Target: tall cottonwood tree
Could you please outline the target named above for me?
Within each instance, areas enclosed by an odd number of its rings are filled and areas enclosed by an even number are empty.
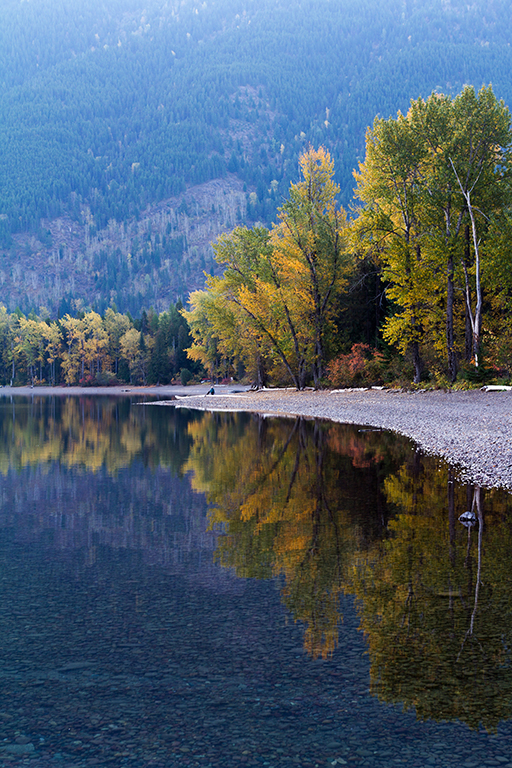
[[[277,259],[291,269],[304,274],[304,292],[309,306],[311,329],[314,346],[312,369],[314,385],[318,387],[322,378],[325,359],[325,331],[331,317],[336,294],[346,283],[348,263],[346,257],[346,217],[344,211],[336,207],[336,197],[340,188],[333,182],[334,165],[328,153],[321,147],[317,150],[310,149],[300,157],[300,165],[303,181],[291,185],[289,198],[281,208],[279,214],[280,224],[272,229],[272,242]]]
[[[311,375],[315,386],[319,385],[323,374],[326,340],[334,311],[336,298],[345,284],[351,264],[346,244],[345,234],[347,226],[345,212],[336,206],[337,187],[332,180],[334,169],[330,155],[322,148],[317,150],[310,148],[300,158],[302,180],[291,186],[289,199],[279,210],[279,223],[270,230],[237,228],[231,234],[222,236],[214,246],[217,261],[226,269],[222,278],[209,278],[207,287],[208,297],[192,295],[193,309],[185,315],[190,324],[195,341],[189,355],[196,358],[201,349],[212,348],[212,340],[216,338],[224,352],[242,350],[246,358],[256,355],[255,367],[260,381],[265,367],[282,365],[297,389],[303,389]]]
[[[471,238],[473,249],[472,260],[462,259],[464,290],[467,315],[470,322],[472,340],[471,351],[476,367],[479,363],[483,304],[481,269],[481,248],[485,243],[492,218],[510,204],[510,190],[507,177],[512,146],[511,117],[508,109],[494,97],[491,88],[482,88],[477,97],[473,89],[467,88],[454,100],[455,127],[449,161],[465,204],[470,223]]]
[[[240,361],[259,386],[263,386],[265,377],[264,370],[262,340],[256,319],[243,307],[239,298],[240,288],[245,285],[252,289],[254,281],[260,271],[264,252],[268,245],[269,233],[266,228],[256,227],[252,230],[238,226],[232,233],[220,236],[214,245],[217,262],[225,268],[223,278],[208,276],[206,289],[192,292],[189,298],[190,310],[181,310],[190,327],[193,342],[188,351],[189,358],[201,363],[212,377],[227,373],[226,367],[236,367]]]
[[[449,160],[453,128],[453,104],[451,98],[442,94],[433,94],[426,101],[419,99],[412,102],[408,117],[417,142],[423,148],[425,158],[421,166],[421,200],[425,246],[433,256],[433,266],[437,284],[433,289],[437,295],[442,297],[445,310],[445,345],[449,377],[451,381],[455,380],[458,368],[455,335],[456,272],[464,221],[464,207],[459,197],[454,192],[454,179]]]
[[[432,293],[428,284],[431,271],[422,245],[423,239],[421,211],[421,165],[424,160],[425,152],[412,130],[409,120],[400,113],[396,120],[375,119],[373,129],[366,131],[366,158],[355,175],[357,183],[357,195],[364,205],[354,223],[355,245],[370,250],[388,285],[388,296],[401,310],[388,319],[384,332],[385,339],[398,345],[403,354],[410,347],[413,353],[416,381],[420,381],[423,365],[419,349],[433,314]]]
[[[43,363],[45,348],[45,325],[32,318],[20,317],[18,323],[18,332],[15,338],[15,351],[19,356],[26,367],[29,379],[32,385],[38,380],[38,371],[40,380],[42,377],[41,369]]]
[[[457,373],[457,338],[458,312],[463,309],[470,356],[477,367],[480,357],[484,278],[483,260],[489,248],[490,223],[510,202],[510,189],[507,179],[511,142],[509,110],[493,96],[492,87],[484,87],[477,93],[468,85],[456,98],[434,93],[426,100],[412,101],[408,115],[386,120],[377,119],[368,134],[366,158],[357,175],[357,193],[364,204],[356,228],[373,247],[378,241],[384,274],[390,285],[390,296],[398,306],[398,311],[387,323],[385,334],[402,348],[426,341],[429,326],[435,346],[440,347],[438,311],[443,308],[445,315],[445,347],[449,377],[453,381]],[[424,307],[422,321],[418,323],[418,309]],[[411,258],[414,248],[418,258]]]
[[[53,322],[45,324],[44,334],[46,343],[46,358],[50,371],[49,380],[52,386],[54,386],[56,382],[56,365],[61,353],[62,335],[57,322],[53,321]]]

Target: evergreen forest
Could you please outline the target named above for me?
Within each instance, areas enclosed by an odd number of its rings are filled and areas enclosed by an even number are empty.
[[[353,171],[365,155],[365,131],[377,115],[384,118],[406,111],[412,98],[427,98],[434,89],[453,96],[468,82],[478,88],[492,82],[495,95],[511,104],[511,21],[505,1],[466,3],[456,0],[405,0],[399,3],[370,0],[147,0],[4,0],[0,10],[0,283],[6,309],[38,314],[45,306],[53,318],[73,312],[77,299],[102,315],[110,305],[138,317],[143,309],[161,312],[204,285],[204,272],[218,271],[210,242],[238,225],[270,227],[299,172],[298,158],[308,146],[325,147],[333,159],[340,201],[346,209],[353,199]]]

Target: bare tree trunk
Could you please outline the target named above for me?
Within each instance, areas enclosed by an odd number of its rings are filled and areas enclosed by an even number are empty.
[[[465,189],[456,171],[452,160],[450,160],[454,172],[461,191],[465,201],[470,218],[475,262],[475,287],[476,303],[474,313],[471,306],[471,294],[467,264],[463,262],[465,281],[466,307],[472,327],[472,357],[474,361],[475,367],[479,367],[480,340],[482,317],[482,294],[480,274],[480,260],[479,243],[476,224],[473,207],[471,201],[471,192],[477,182],[474,183],[472,189]]]
[[[12,345],[11,346],[12,358],[11,379],[10,384],[12,387],[15,377],[15,362],[14,349]]]
[[[256,378],[257,376],[256,385],[259,390],[264,387],[266,383],[266,374],[264,362],[262,357],[258,354],[257,361],[257,369]]]
[[[454,333],[454,268],[453,255],[450,248],[448,260],[447,302],[446,309],[446,336],[447,342],[448,370],[450,382],[454,383],[457,373],[457,359],[455,350]]]
[[[321,330],[317,329],[315,345],[315,358],[312,369],[314,386],[315,390],[319,388],[321,383],[321,379],[323,375],[323,347]]]
[[[475,281],[476,303],[473,320],[473,355],[476,368],[479,364],[480,340],[482,317],[482,295],[480,275],[480,263],[479,244],[477,236],[476,225],[473,208],[470,202],[470,196],[468,192],[467,200],[472,229],[473,240],[475,255]]]
[[[466,285],[465,319],[465,362],[470,363],[472,359],[472,353],[473,337],[471,319],[471,290],[469,285]],[[465,230],[465,252],[464,257],[466,266],[469,268],[471,265],[470,238],[470,230],[469,225],[466,225]]]
[[[414,383],[419,384],[421,380],[423,372],[423,362],[421,358],[419,343],[417,340],[412,343],[412,349],[414,369]]]

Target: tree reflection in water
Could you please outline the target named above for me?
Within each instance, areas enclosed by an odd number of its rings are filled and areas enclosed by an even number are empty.
[[[480,724],[490,730],[512,714],[511,621],[512,538],[509,494],[458,485],[452,469],[389,434],[324,423],[259,418],[241,421],[230,415],[207,414],[203,422],[189,425],[193,441],[186,468],[193,471],[195,488],[206,491],[211,506],[210,525],[223,530],[217,549],[218,561],[242,577],[283,577],[282,596],[294,619],[305,624],[305,648],[314,656],[328,656],[337,646],[341,593],[355,594],[371,660],[371,691],[382,700],[415,708],[419,719],[460,719],[476,729]],[[465,528],[457,519],[474,502],[477,522],[473,530]]]
[[[452,470],[444,468],[435,473],[417,465],[410,473],[405,467],[384,481],[388,500],[396,511],[388,526],[389,535],[383,542],[376,542],[354,564],[350,588],[357,597],[362,627],[368,639],[371,664],[371,691],[383,701],[403,704],[405,708],[414,707],[419,719],[462,720],[475,729],[481,725],[490,731],[512,714],[512,671],[510,665],[510,649],[512,641],[510,500],[507,495],[475,488],[455,487]],[[477,510],[475,531],[456,520],[461,511],[467,508],[468,497]],[[484,494],[487,510],[484,517]]]
[[[341,620],[339,602],[355,552],[380,535],[385,525],[385,509],[379,479],[405,450],[404,442],[391,435],[381,435],[369,430],[359,433],[353,428],[301,419],[285,420],[254,417],[244,422],[226,415],[209,414],[201,424],[192,424],[193,446],[186,468],[194,471],[193,487],[206,491],[211,508],[210,527],[224,530],[217,549],[217,559],[223,566],[234,568],[238,576],[262,578],[278,576],[283,578],[282,596],[294,619],[305,625],[305,648],[314,656],[326,656],[333,652],[338,640],[338,625]]]
[[[182,550],[193,548],[190,538],[214,548],[215,536],[205,544],[204,527],[178,506],[191,491],[173,480],[189,473],[193,490],[206,493],[210,505],[209,526],[218,533],[215,558],[242,578],[279,578],[283,600],[294,620],[303,624],[305,649],[314,657],[328,657],[337,646],[342,594],[354,595],[369,648],[371,692],[383,701],[414,708],[419,719],[460,720],[475,728],[495,729],[500,721],[512,717],[512,672],[510,654],[512,643],[512,532],[509,494],[457,484],[452,468],[411,448],[411,444],[393,434],[325,422],[235,414],[134,407],[127,401],[105,398],[35,398],[12,405],[3,400],[0,410],[0,470],[3,480],[0,526],[18,541],[47,540],[54,549],[83,548],[87,562],[93,562],[97,546],[140,550],[152,562],[182,564]],[[472,524],[464,525],[464,512],[473,512]],[[181,507],[193,510],[189,497]],[[114,484],[105,483],[108,476],[117,478]]]
[[[43,467],[54,461],[62,467],[82,468],[84,472],[97,472],[101,469],[112,475],[140,460],[148,467],[167,467],[178,472],[188,455],[190,439],[187,434],[186,425],[188,421],[201,418],[200,414],[169,409],[164,417],[154,409],[134,407],[129,399],[96,396],[66,397],[61,396],[43,397],[37,395],[32,398],[19,397],[0,399],[0,474],[5,474],[10,470],[34,466]]]

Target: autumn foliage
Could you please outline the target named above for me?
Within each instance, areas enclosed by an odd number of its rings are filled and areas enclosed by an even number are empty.
[[[330,362],[327,367],[327,378],[330,385],[337,387],[369,386],[382,384],[385,365],[385,360],[383,354],[373,349],[368,344],[358,343],[353,345],[350,353],[340,355]]]
[[[310,148],[300,157],[301,181],[291,185],[289,198],[279,210],[279,222],[270,229],[237,227],[232,233],[220,237],[214,245],[216,260],[225,272],[222,277],[208,276],[206,291],[195,291],[190,298],[191,310],[185,313],[194,341],[188,353],[192,360],[198,360],[216,375],[227,365],[235,367],[240,363],[253,374],[253,380],[261,386],[267,377],[289,381],[299,390],[311,382],[318,388],[324,375],[329,340],[333,333],[333,319],[343,292],[346,288],[353,261],[347,246],[347,221],[345,212],[335,204],[339,188],[333,181],[334,167],[328,152],[322,147],[317,150]]]

